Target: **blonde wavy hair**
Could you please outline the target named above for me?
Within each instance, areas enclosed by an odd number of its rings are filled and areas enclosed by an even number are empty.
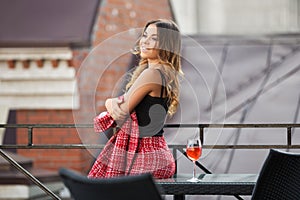
[[[178,107],[179,103],[179,76],[183,75],[181,68],[180,54],[181,46],[181,35],[179,30],[177,26],[173,21],[164,19],[159,19],[157,20],[149,21],[145,26],[143,30],[140,38],[138,39],[132,52],[135,54],[140,54],[139,42],[142,36],[149,25],[152,24],[156,25],[157,29],[158,43],[158,51],[159,49],[158,57],[159,61],[162,66],[162,71],[165,77],[166,81],[166,89],[168,101],[168,114],[173,115],[176,111]],[[141,73],[148,67],[148,63],[147,59],[141,59],[137,67],[132,74],[130,80],[126,86],[126,90],[128,90]]]

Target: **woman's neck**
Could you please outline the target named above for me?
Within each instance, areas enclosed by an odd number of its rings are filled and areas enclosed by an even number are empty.
[[[159,65],[159,60],[148,60],[148,67],[153,69],[158,67]]]

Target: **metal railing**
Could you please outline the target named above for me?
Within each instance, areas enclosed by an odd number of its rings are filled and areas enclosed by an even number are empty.
[[[205,129],[218,128],[225,128],[223,129],[232,128],[238,129],[249,128],[282,128],[286,129],[286,135],[287,141],[285,145],[227,145],[229,144],[221,145],[203,145],[203,148],[210,149],[260,149],[277,148],[281,149],[285,148],[292,149],[296,149],[300,148],[300,144],[292,144],[292,129],[300,128],[300,124],[294,123],[283,123],[281,124],[165,124],[164,128],[198,128],[200,133],[200,137],[202,144],[205,140],[205,135],[204,133]],[[0,145],[0,149],[84,149],[89,148],[87,149],[103,148],[104,145],[86,144],[34,144],[33,139],[34,129],[43,128],[93,128],[93,124],[0,124],[0,128],[26,128],[28,131],[28,140],[27,144],[8,144]],[[184,145],[169,145],[170,147],[175,148],[181,148],[186,146]]]
[[[164,128],[195,128],[199,129],[200,137],[204,149],[268,149],[272,148],[283,149],[300,149],[300,144],[292,144],[292,129],[300,128],[300,124],[290,123],[286,123],[284,124],[165,124]],[[102,144],[37,144],[33,142],[34,129],[45,128],[93,128],[93,124],[0,124],[0,128],[16,128],[18,129],[23,128],[27,128],[27,144],[4,144],[0,145],[0,155],[5,159],[18,170],[39,187],[47,194],[54,199],[61,199],[51,191],[31,174],[14,160],[1,149],[100,149],[105,146]],[[235,144],[213,145],[205,145],[205,130],[212,128],[220,128],[224,129],[231,128],[237,129],[250,128],[281,128],[286,129],[286,144],[264,145],[241,145]],[[185,145],[168,145],[173,151],[175,157],[177,150],[186,156],[186,154],[184,151]],[[205,167],[201,163],[197,162],[197,166],[206,173],[213,173]],[[238,199],[243,199],[238,196],[234,196]]]

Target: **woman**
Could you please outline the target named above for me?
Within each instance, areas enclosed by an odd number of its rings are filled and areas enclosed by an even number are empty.
[[[108,112],[108,117],[112,117],[113,120],[120,129],[106,146],[111,146],[103,150],[93,166],[88,176],[91,177],[109,177],[123,175],[130,175],[150,172],[156,178],[167,178],[172,176],[175,172],[175,161],[164,139],[163,132],[163,127],[167,114],[172,115],[175,113],[179,102],[179,83],[178,76],[182,74],[180,60],[180,55],[181,41],[179,29],[175,23],[169,20],[155,20],[147,23],[143,30],[141,37],[137,41],[134,53],[139,54],[141,59],[138,66],[133,73],[130,81],[126,86],[127,91],[122,97],[107,99],[105,105]],[[95,122],[96,126],[102,123],[98,119],[104,119],[98,117]],[[124,148],[124,141],[128,141],[125,146]]]

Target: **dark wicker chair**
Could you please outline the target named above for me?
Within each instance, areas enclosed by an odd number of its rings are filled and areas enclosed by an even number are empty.
[[[300,154],[292,153],[285,152],[271,149],[268,156],[265,161],[260,173],[255,187],[252,196],[252,200],[300,200]]]
[[[122,199],[127,200],[162,200],[159,192],[152,178],[151,174],[145,174],[134,176],[127,176],[115,178],[103,179],[90,179],[86,177],[68,169],[63,168],[59,170],[60,177],[61,176],[64,183],[69,190],[72,196],[76,200],[118,200]]]

